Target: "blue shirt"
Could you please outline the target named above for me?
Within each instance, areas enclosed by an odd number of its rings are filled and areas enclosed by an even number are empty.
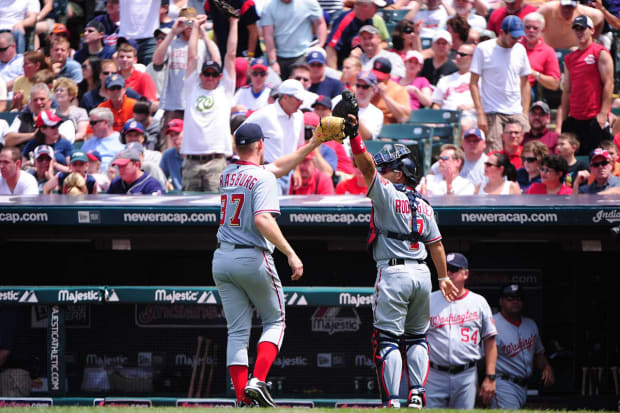
[[[83,74],[81,64],[70,58],[67,58],[64,66],[60,72],[56,76],[56,78],[64,77],[69,78],[75,82],[76,84],[80,83],[83,79]]]
[[[70,155],[73,150],[73,146],[70,141],[64,138],[59,138],[57,142],[53,145],[55,161],[64,165],[67,165],[67,159]],[[45,143],[34,138],[27,142],[23,149],[22,154],[25,158],[29,158],[29,154],[34,151],[36,147],[44,144]]]
[[[20,76],[24,74],[23,69],[23,54],[16,54],[13,59],[6,63],[0,62],[0,77],[6,82],[13,80]]]
[[[173,147],[174,148],[170,148],[163,152],[162,157],[160,163],[160,167],[164,173],[166,177],[170,179],[172,183],[174,190],[182,190],[182,166],[183,158],[180,154],[177,149]]]
[[[611,188],[620,187],[620,177],[610,176],[607,182],[602,186],[598,186],[595,180],[592,184],[588,184],[580,186],[577,193],[584,194],[596,194],[604,190]]]
[[[92,150],[97,150],[101,155],[102,159],[100,173],[106,173],[110,163],[112,162],[118,153],[124,149],[124,147],[119,138],[119,133],[115,131],[109,136],[101,138],[93,136],[83,144],[81,150],[85,152]]]
[[[82,48],[75,52],[74,56],[74,60],[82,64],[88,57],[92,56],[88,50],[88,46],[85,44]],[[103,59],[112,59],[116,49],[108,45],[104,45],[102,50],[95,55]]]
[[[342,82],[336,79],[329,77],[325,77],[325,79],[319,83],[313,84],[310,86],[309,91],[321,95],[327,96],[331,98],[340,95],[344,88]]]
[[[127,183],[120,177],[115,178],[111,183],[107,193],[110,194],[145,194],[147,195],[160,194],[164,192],[159,182],[149,174],[145,173],[133,183]]]
[[[319,19],[323,16],[322,10],[317,0],[293,0],[289,3],[285,3],[280,0],[274,0],[267,3],[262,10],[260,18],[258,22],[261,27],[268,26],[273,26],[274,32],[274,38],[277,54],[277,56],[284,58],[293,58],[303,55],[314,38],[312,31],[313,27],[312,22]]]
[[[335,150],[326,145],[320,145],[319,147],[319,151],[321,155],[325,160],[332,168],[335,174],[336,170],[337,172],[338,162],[338,158],[336,153]]]

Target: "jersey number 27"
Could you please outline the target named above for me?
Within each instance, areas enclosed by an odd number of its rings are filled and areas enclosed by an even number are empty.
[[[235,203],[235,207],[234,212],[232,216],[229,221],[229,226],[240,226],[241,224],[239,216],[244,202],[244,194],[230,194],[230,202]],[[221,208],[220,225],[224,225],[226,217],[226,213],[228,202],[228,196],[224,193],[221,197]]]

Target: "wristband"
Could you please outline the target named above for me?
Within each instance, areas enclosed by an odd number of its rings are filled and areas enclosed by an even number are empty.
[[[443,278],[438,278],[438,281],[441,282],[449,280],[449,277],[441,277]]]
[[[354,155],[361,154],[365,152],[366,152],[366,148],[359,134],[355,137],[350,139],[350,143],[351,149]]]

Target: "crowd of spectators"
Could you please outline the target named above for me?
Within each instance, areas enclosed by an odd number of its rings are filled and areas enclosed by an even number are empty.
[[[359,102],[360,134],[364,140],[378,140],[384,124],[408,122],[412,112],[427,108],[459,111],[461,136],[441,148],[437,160],[419,181],[418,190],[427,195],[612,193],[620,188],[618,151],[620,124],[611,112],[614,100],[613,28],[620,28],[619,9],[606,1],[551,0],[547,2],[516,0],[229,0],[239,11],[239,18],[228,18],[212,0],[80,0],[57,3],[50,0],[8,0],[0,13],[0,113],[12,115],[0,118],[0,194],[68,193],[163,194],[169,192],[216,192],[221,171],[236,157],[232,134],[244,121],[259,124],[265,135],[265,162],[270,162],[304,144],[323,117],[328,116],[345,88],[353,91]],[[278,179],[282,194],[366,193],[348,148],[332,142],[321,145],[289,175]],[[400,21],[392,11],[401,9]]]

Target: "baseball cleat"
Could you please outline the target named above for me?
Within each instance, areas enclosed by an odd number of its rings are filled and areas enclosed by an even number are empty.
[[[408,401],[407,407],[409,408],[422,409],[423,405],[423,401],[421,396],[417,395],[412,395]]]
[[[271,387],[271,383],[267,383],[259,380],[253,376],[248,382],[244,390],[244,394],[248,397],[257,402],[260,407],[277,407],[270,393],[269,388]]]
[[[389,400],[386,407],[391,408],[399,408],[401,407],[400,400],[396,399],[393,399]]]
[[[250,399],[246,400],[248,401],[244,400],[237,402],[237,407],[240,408],[250,408],[259,407],[258,403],[254,400]]]

